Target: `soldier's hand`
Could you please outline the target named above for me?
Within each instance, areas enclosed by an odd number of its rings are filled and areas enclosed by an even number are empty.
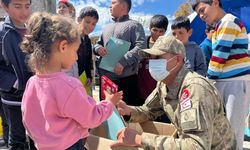
[[[111,144],[111,147],[122,146],[140,146],[141,144],[141,135],[136,131],[132,129],[126,128],[125,128],[120,131],[119,132],[117,135],[117,141]]]
[[[100,47],[97,52],[99,55],[103,57],[103,56],[107,55],[108,52],[106,48],[102,47]]]
[[[123,101],[119,101],[117,104],[117,107],[119,114],[124,116],[125,115],[130,116],[131,115],[131,111],[132,111],[130,107]]]

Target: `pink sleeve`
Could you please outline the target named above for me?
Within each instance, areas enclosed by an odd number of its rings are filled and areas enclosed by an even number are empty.
[[[66,117],[68,117],[72,118],[78,122],[85,128],[93,128],[99,126],[103,121],[107,120],[109,116],[111,116],[113,109],[114,106],[112,102],[108,100],[104,100],[97,104],[93,98],[87,95],[85,90],[82,86],[73,90],[73,91],[67,100],[63,108],[63,112]]]

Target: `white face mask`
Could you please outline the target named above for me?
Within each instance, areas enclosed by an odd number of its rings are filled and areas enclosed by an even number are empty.
[[[173,57],[167,61],[166,59],[150,59],[149,62],[149,70],[150,74],[154,80],[155,79],[157,81],[161,81],[165,79],[169,74],[170,71],[167,70],[167,63],[173,59],[174,58],[176,57]],[[171,71],[175,68],[175,66],[172,70],[171,68]]]

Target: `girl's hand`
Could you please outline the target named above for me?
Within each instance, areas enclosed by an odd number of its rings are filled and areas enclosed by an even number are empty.
[[[105,96],[106,98],[105,99],[109,100],[115,105],[120,101],[122,100],[123,96],[123,92],[121,91],[118,92],[113,94],[110,94],[106,91],[104,91]]]

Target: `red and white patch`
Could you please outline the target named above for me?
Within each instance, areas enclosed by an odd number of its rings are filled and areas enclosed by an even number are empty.
[[[190,92],[186,89],[184,89],[182,93],[180,104],[180,111],[183,111],[192,107],[192,105],[190,97]]]
[[[184,89],[182,93],[181,100],[182,101],[187,99],[190,98],[190,94],[188,90],[186,89]]]
[[[180,102],[180,110],[181,112],[192,107],[191,99],[189,98],[187,99],[186,99]]]

